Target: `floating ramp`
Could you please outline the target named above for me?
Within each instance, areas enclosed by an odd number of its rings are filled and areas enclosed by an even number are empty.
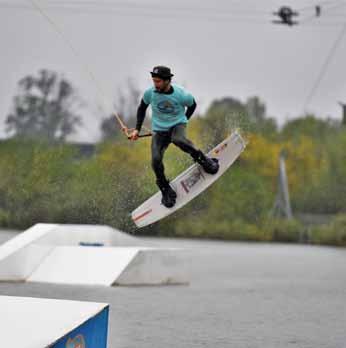
[[[24,297],[0,296],[0,347],[23,348],[75,348],[80,347],[107,348],[108,317],[109,309],[107,304],[87,302],[43,299]]]
[[[142,243],[139,239],[129,236],[108,226],[104,226],[41,224],[37,224],[0,246],[0,281],[25,281],[32,282],[110,286],[115,285],[150,285],[173,284],[187,284],[187,278],[183,251],[178,249],[160,248],[155,248],[147,246],[138,246]]]

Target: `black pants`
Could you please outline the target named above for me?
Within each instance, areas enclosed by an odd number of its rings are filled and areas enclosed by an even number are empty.
[[[169,131],[159,131],[154,133],[152,139],[151,149],[152,153],[152,167],[155,173],[158,185],[164,185],[167,181],[164,172],[163,157],[164,153],[171,142],[185,152],[191,155],[192,158],[196,160],[200,155],[201,151],[197,149],[191,141],[186,138],[186,124],[178,124],[170,129]]]

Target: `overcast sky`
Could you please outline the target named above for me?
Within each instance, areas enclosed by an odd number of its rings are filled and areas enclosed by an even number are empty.
[[[10,109],[18,80],[29,74],[35,74],[42,68],[51,69],[61,73],[73,83],[81,97],[88,102],[89,111],[84,113],[85,127],[78,136],[78,140],[93,141],[99,136],[98,125],[102,115],[97,113],[95,105],[103,103],[109,111],[117,89],[125,85],[128,77],[134,78],[142,90],[151,85],[149,72],[154,65],[163,64],[171,67],[175,76],[175,82],[185,85],[194,95],[202,112],[213,99],[231,95],[244,101],[250,96],[257,95],[265,101],[269,115],[275,117],[281,125],[285,120],[299,116],[303,111],[306,100],[317,80],[322,67],[341,32],[346,21],[346,1],[335,1],[221,0],[208,1],[192,0],[176,0],[170,3],[159,0],[58,1],[36,0],[59,27],[64,38],[55,29],[38,11],[33,10],[30,1],[0,1],[0,36],[1,50],[0,117],[1,127],[0,136],[4,136],[4,121]],[[346,101],[346,34],[340,41],[307,108],[321,117],[330,116],[341,119],[341,110],[336,101]],[[284,4],[302,10],[301,17],[307,18],[314,15],[314,6],[320,3],[322,7],[321,19],[311,19],[302,25],[290,27],[271,24],[272,12]],[[84,66],[92,72],[98,83],[93,82]],[[77,53],[77,58],[66,41],[70,42]]]

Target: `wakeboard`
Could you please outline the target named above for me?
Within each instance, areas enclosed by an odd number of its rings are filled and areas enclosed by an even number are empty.
[[[208,157],[217,158],[219,162],[219,169],[217,173],[213,175],[206,173],[200,165],[196,163],[191,166],[169,183],[177,194],[176,204],[171,208],[165,207],[161,202],[162,195],[160,191],[155,194],[136,209],[131,214],[132,219],[136,226],[140,228],[154,223],[173,213],[185,205],[201,193],[222,176],[235,161],[244,150],[247,145],[237,130],[234,132],[208,153]]]

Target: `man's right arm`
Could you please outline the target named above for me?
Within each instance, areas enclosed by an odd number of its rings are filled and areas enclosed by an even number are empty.
[[[146,111],[148,106],[149,105],[145,103],[143,99],[142,99],[140,104],[137,110],[137,116],[136,131],[137,129],[139,133],[140,131],[142,126],[146,115]]]

